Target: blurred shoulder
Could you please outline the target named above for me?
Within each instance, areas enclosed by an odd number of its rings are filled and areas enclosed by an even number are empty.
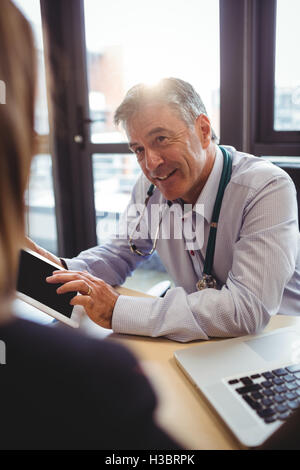
[[[103,365],[118,369],[127,365],[128,368],[136,366],[136,361],[132,354],[125,348],[115,341],[105,340],[99,340],[89,337],[78,332],[44,326],[28,321],[19,319],[15,319],[0,328],[0,338],[6,343],[7,357],[7,363],[21,364],[31,364],[31,368],[45,361],[49,365],[56,365],[61,368],[68,367],[68,371],[74,367],[78,371],[78,365],[85,363],[88,368],[96,366],[99,367]]]

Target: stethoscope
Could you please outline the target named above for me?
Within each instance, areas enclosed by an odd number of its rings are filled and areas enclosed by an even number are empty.
[[[202,278],[197,282],[196,286],[198,290],[202,290],[206,288],[217,288],[217,282],[213,277],[211,273],[213,264],[218,221],[225,189],[230,180],[232,168],[232,157],[228,150],[221,146],[220,146],[223,156],[223,167],[219,185],[213,211],[205,259]],[[155,234],[151,250],[147,252],[140,251],[133,242],[133,236],[139,225],[142,219],[150,198],[153,194],[155,189],[155,185],[151,184],[147,192],[146,198],[144,202],[144,207],[136,224],[129,237],[129,247],[132,252],[140,256],[149,256],[155,251],[157,243],[160,227],[164,214],[161,215]],[[172,201],[167,201],[167,209],[172,205]]]

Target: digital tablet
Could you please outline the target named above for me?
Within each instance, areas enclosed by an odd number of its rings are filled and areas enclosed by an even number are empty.
[[[61,284],[50,284],[46,282],[46,277],[51,276],[54,270],[62,270],[63,268],[29,249],[23,249],[20,253],[19,268],[17,284],[17,296],[18,298],[35,307],[54,318],[66,324],[75,328],[79,326],[79,320],[72,317],[74,307],[69,302],[78,292],[70,292],[63,294],[57,294],[56,291]]]

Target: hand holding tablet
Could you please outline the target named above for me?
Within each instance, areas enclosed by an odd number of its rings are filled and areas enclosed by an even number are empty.
[[[92,321],[103,328],[110,329],[112,328],[112,317],[115,305],[120,294],[111,286],[101,279],[94,276],[86,271],[59,270],[52,273],[54,274],[45,280],[57,286],[60,282],[61,286],[57,288],[56,292],[61,295],[75,291],[82,295],[74,296],[70,302],[74,306],[78,307],[80,306],[84,308],[85,312]]]

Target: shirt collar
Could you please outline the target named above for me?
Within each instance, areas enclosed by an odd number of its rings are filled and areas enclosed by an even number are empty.
[[[223,155],[221,149],[216,145],[216,154],[214,163],[213,167],[205,184],[192,210],[184,213],[180,212],[181,216],[185,218],[191,216],[193,211],[198,213],[206,219],[209,224],[211,221],[214,206],[217,193],[216,188],[218,188],[223,168]],[[181,199],[177,199],[172,202],[178,204],[183,210],[184,203]]]

